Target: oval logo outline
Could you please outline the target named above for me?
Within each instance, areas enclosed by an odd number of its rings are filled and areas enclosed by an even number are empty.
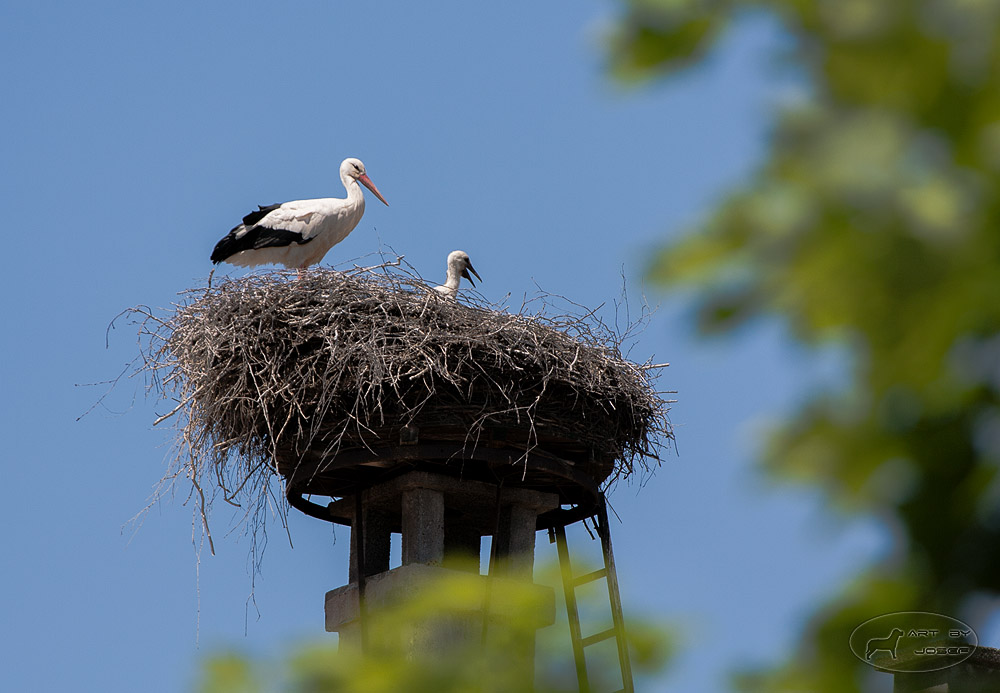
[[[849,648],[856,657],[870,666],[886,671],[898,673],[915,673],[937,671],[957,665],[971,657],[978,646],[978,634],[966,623],[956,618],[933,612],[917,611],[901,611],[880,615],[867,620],[857,626],[852,632],[849,639]],[[919,628],[906,623],[906,618],[919,621]],[[947,638],[941,637],[940,632],[948,633]],[[891,660],[886,662],[886,655],[891,655]],[[880,653],[884,653],[879,659],[874,658]],[[885,625],[878,625],[882,621],[886,621]],[[859,652],[858,644],[863,645]]]

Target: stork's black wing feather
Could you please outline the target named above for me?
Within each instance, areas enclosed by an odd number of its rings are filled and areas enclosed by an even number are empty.
[[[243,225],[249,228],[255,224],[272,211],[280,207],[282,203],[272,204],[273,205],[262,206],[258,205],[258,210],[254,211],[243,217]]]
[[[216,264],[244,250],[286,246],[293,244],[305,244],[313,238],[303,238],[302,234],[282,229],[276,229],[258,225],[248,228],[242,224],[231,230],[227,235],[216,244],[211,256],[211,261]]]

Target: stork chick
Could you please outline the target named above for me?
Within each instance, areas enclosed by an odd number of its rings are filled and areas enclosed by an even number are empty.
[[[463,276],[475,288],[475,284],[469,273],[470,271],[478,280],[483,281],[474,268],[467,253],[460,250],[455,250],[448,255],[447,264],[447,277],[445,283],[432,289],[449,300],[456,300],[460,280]]]

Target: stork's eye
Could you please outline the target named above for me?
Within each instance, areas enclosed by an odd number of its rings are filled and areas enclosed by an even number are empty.
[[[353,164],[354,167],[357,172],[359,172],[361,171],[360,167],[356,164]]]

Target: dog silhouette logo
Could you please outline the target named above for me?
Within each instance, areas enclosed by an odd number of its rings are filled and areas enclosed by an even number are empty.
[[[888,613],[869,619],[856,627],[849,637],[849,648],[860,661],[882,672],[930,672],[951,667],[971,657],[978,645],[978,637],[970,626],[955,618],[930,612],[909,611]]]
[[[888,636],[883,638],[873,638],[869,640],[866,645],[866,650],[865,659],[870,660],[875,653],[879,651],[885,651],[890,653],[893,660],[897,660],[897,649],[900,637],[904,634],[900,628],[894,628]]]

